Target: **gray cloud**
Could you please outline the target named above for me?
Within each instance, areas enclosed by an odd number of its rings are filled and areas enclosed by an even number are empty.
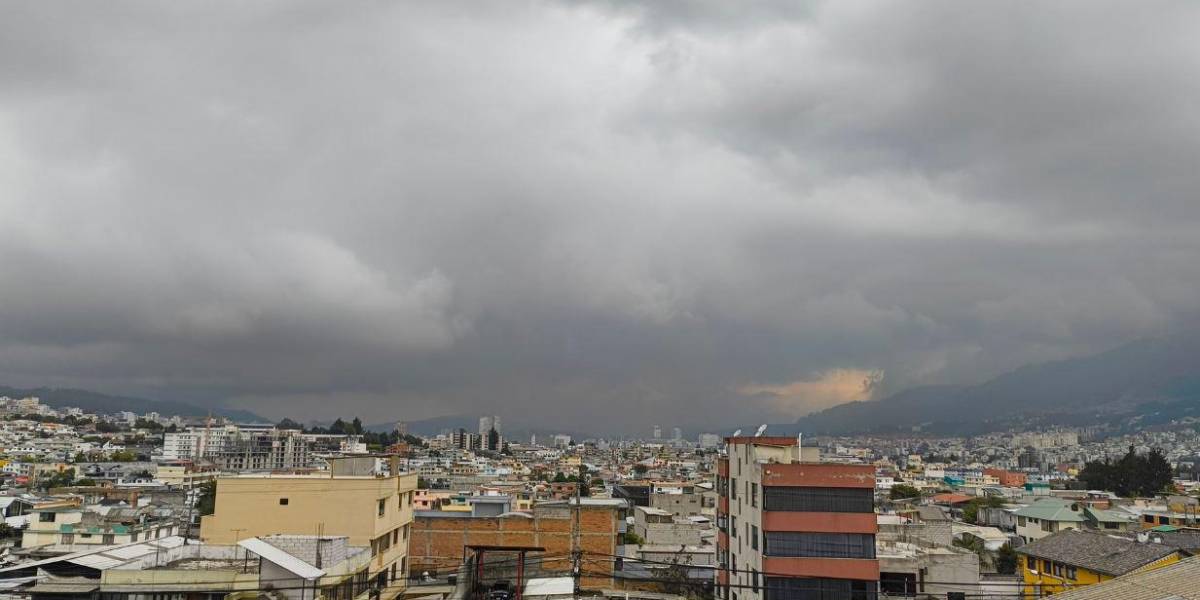
[[[974,381],[1027,362],[1080,354],[1183,326],[1200,304],[1200,175],[1191,163],[1199,153],[1197,7],[1190,3],[1104,4],[761,2],[733,12],[727,3],[542,2],[343,6],[319,3],[7,3],[0,12],[0,383],[80,386],[154,396],[224,400],[274,416],[326,417],[355,411],[372,421],[482,411],[571,429],[643,428],[649,420],[695,427],[791,416],[844,396],[835,383],[882,371],[875,395],[929,382]],[[746,390],[786,390],[785,403]]]

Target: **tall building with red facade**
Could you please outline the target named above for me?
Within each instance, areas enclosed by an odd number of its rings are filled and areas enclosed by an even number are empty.
[[[727,454],[718,460],[718,569],[717,594],[721,600],[873,600],[878,597],[879,565],[875,552],[876,517],[874,511],[874,466],[821,462],[816,448],[801,449],[795,437],[727,437]]]

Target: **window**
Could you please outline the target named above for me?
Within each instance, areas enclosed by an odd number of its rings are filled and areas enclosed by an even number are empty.
[[[39,512],[39,522],[55,522],[56,518],[56,513],[50,512]]]
[[[289,499],[287,498],[280,498],[278,502],[280,506],[285,506],[289,505]]]
[[[759,572],[756,570],[752,570],[751,581],[752,588],[754,593],[759,593]]]
[[[874,513],[874,490],[870,488],[829,488],[811,487],[769,486],[764,488],[764,509],[770,511],[840,512],[867,513]]]
[[[757,483],[750,483],[750,505],[753,507],[757,507],[758,486]]]
[[[1066,566],[1066,578],[1072,580],[1077,580],[1077,572],[1076,567],[1070,566]]]
[[[110,545],[115,543],[115,538],[114,534],[103,534],[102,541],[103,544]]]
[[[732,478],[730,482],[730,494],[729,496],[730,500],[737,500],[737,495],[736,493],[737,489],[737,485],[736,478]]]
[[[764,577],[765,596],[766,600],[874,600],[878,599],[877,585],[875,581],[819,578],[773,577]]]
[[[844,558],[854,558],[875,559],[875,536],[871,534],[845,533],[779,532],[765,532],[763,554],[769,556],[795,557]]]
[[[737,536],[736,516],[730,516],[730,537],[736,538]]]
[[[1151,515],[1144,515],[1143,520],[1146,523],[1154,524],[1154,517]]]
[[[1159,519],[1159,524],[1163,524],[1164,525],[1169,524],[1169,517],[1165,516],[1160,516]]]
[[[1052,562],[1048,560],[1042,560],[1042,572],[1048,574],[1052,572]]]
[[[1119,524],[1117,523],[1107,522],[1103,524],[1104,529],[1117,529],[1119,528]]]
[[[1043,531],[1050,532],[1054,531],[1053,524],[1055,522],[1044,520],[1041,523],[1041,528]]]
[[[398,544],[399,540],[399,538],[400,528],[396,528],[392,533],[392,543],[394,544]]]
[[[378,501],[378,508],[377,512],[379,517],[384,516],[386,511],[386,501],[382,499]]]
[[[758,534],[758,527],[752,524],[750,527],[750,535],[749,533],[751,547],[754,551],[759,549]]]
[[[62,533],[61,540],[64,545],[69,545],[74,543],[74,533]]]
[[[1027,519],[1023,516],[1018,516],[1017,519],[1017,525],[1023,527],[1026,526]]]

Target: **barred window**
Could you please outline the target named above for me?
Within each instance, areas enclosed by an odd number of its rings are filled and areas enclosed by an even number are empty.
[[[771,556],[798,557],[851,558],[875,559],[875,536],[870,534],[846,533],[771,532],[766,532],[764,536],[764,555]]]
[[[840,512],[865,513],[874,513],[874,490],[869,488],[833,488],[776,486],[765,486],[764,491],[764,509],[768,511]]]

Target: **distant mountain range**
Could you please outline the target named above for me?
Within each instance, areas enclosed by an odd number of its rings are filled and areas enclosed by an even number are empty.
[[[1138,340],[1096,355],[1023,367],[976,385],[918,387],[878,400],[842,404],[801,418],[793,425],[771,426],[771,432],[799,431],[824,434],[922,432],[971,434],[1015,428],[1052,425],[1079,426],[1110,424],[1116,427],[1146,426],[1185,416],[1200,416],[1200,340],[1186,336]]]
[[[264,418],[254,413],[243,410],[218,407],[208,408],[180,402],[110,395],[85,390],[64,388],[33,388],[25,389],[0,386],[0,396],[19,398],[31,396],[39,397],[41,402],[54,408],[77,407],[87,412],[103,414],[114,414],[124,411],[134,412],[140,415],[149,412],[158,412],[165,416],[177,415],[198,417],[210,414],[226,417],[240,422],[266,422]]]

